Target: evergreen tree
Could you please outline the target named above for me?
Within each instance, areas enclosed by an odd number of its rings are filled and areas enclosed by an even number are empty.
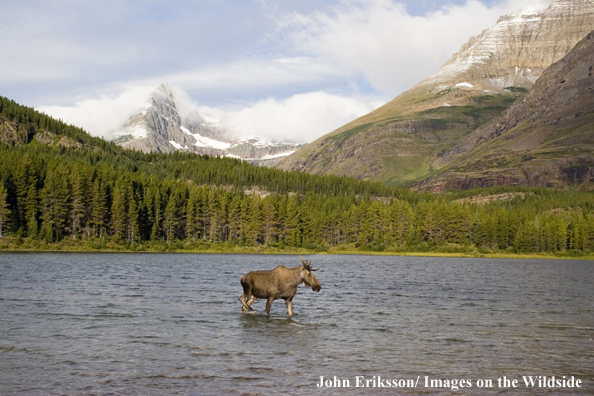
[[[116,242],[118,242],[126,239],[129,220],[128,216],[129,202],[127,181],[124,179],[119,179],[116,183],[113,192],[113,199],[111,209],[112,218],[111,221],[111,226],[113,234],[112,239]]]
[[[7,201],[8,194],[6,189],[0,180],[0,238],[3,238],[4,234],[4,225],[8,222],[10,214],[10,210]]]
[[[106,184],[98,177],[94,180],[92,192],[92,199],[91,222],[95,237],[102,237],[105,233],[106,218],[108,210]]]
[[[35,180],[34,178],[32,184],[30,184],[27,196],[25,205],[26,209],[27,227],[27,234],[29,238],[33,239],[38,236],[39,229],[38,220],[39,204],[37,196],[37,190]]]
[[[68,200],[70,193],[68,183],[68,177],[67,170],[57,165],[55,165],[48,170],[45,180],[45,184],[41,194],[42,198],[41,213],[42,224],[40,230],[41,237],[48,242],[52,242],[60,240],[65,230],[66,219],[68,212]]]
[[[129,203],[128,219],[127,230],[127,240],[132,244],[136,241],[140,241],[140,218],[139,211],[135,196],[131,186],[130,186],[127,194],[130,200]]]
[[[278,232],[277,215],[273,201],[273,197],[269,196],[263,199],[262,212],[262,216],[263,240],[265,244],[269,244],[275,242],[278,236]]]

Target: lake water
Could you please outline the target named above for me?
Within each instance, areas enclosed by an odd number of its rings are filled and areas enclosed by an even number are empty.
[[[250,270],[299,265],[298,256],[167,254],[91,254],[40,253],[34,254],[0,254],[0,395],[108,395],[189,395],[364,394],[368,395],[525,394],[594,394],[594,261],[570,261],[352,256],[309,256],[323,289],[318,293],[301,287],[293,300],[294,316],[288,319],[283,299],[274,302],[269,319],[264,314],[265,300],[254,302],[255,314],[241,314],[239,277]],[[581,380],[581,387],[546,387],[549,378]],[[543,387],[526,387],[522,376],[547,376]],[[333,387],[317,388],[322,375]],[[334,377],[350,388],[334,388]],[[498,383],[504,377],[514,383]]]

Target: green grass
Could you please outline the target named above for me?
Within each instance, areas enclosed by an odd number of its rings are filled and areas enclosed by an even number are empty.
[[[328,140],[334,141],[338,145],[339,145],[350,139],[350,138],[358,133],[370,128],[374,124],[368,123],[357,126],[345,131],[335,135],[329,136]]]
[[[383,158],[384,163],[387,169],[384,173],[373,179],[375,180],[390,185],[396,185],[418,179],[429,174],[430,170],[430,162],[433,156],[429,154],[413,156],[395,156]]]

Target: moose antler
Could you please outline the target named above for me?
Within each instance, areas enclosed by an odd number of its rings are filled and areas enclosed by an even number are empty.
[[[319,270],[319,268],[313,269],[315,268],[311,268],[311,262],[310,260],[304,261],[300,254],[299,256],[304,267],[305,268],[310,271],[315,271]]]

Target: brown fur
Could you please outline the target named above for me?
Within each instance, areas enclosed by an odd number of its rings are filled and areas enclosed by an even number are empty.
[[[277,266],[274,270],[260,271],[252,271],[242,276],[241,281],[243,289],[243,294],[239,299],[242,304],[242,312],[246,313],[253,310],[250,305],[258,298],[267,299],[266,310],[266,314],[268,317],[272,303],[276,299],[283,299],[286,301],[288,314],[292,317],[292,300],[297,291],[297,286],[302,283],[307,285],[317,292],[321,289],[320,283],[311,272],[313,270],[310,265],[310,261],[305,261],[301,258],[303,265],[292,268],[288,268],[284,266]]]

